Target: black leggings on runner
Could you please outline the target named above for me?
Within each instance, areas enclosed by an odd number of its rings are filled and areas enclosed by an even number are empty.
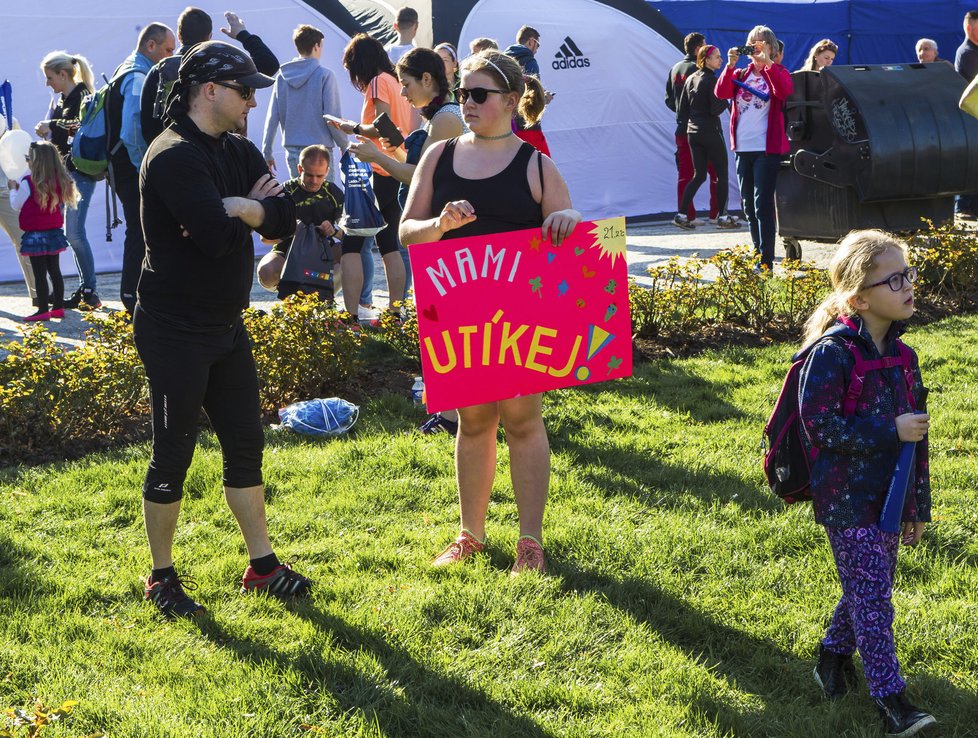
[[[390,176],[382,176],[374,173],[372,177],[372,187],[378,208],[387,226],[374,237],[381,255],[399,252],[398,230],[402,212],[397,196],[400,182]],[[359,253],[367,239],[362,236],[345,236],[343,240],[342,253],[347,254]]]
[[[60,255],[56,254],[29,256],[34,278],[37,298],[37,306],[39,311],[43,312],[49,309],[62,309],[64,305],[64,282],[60,267]],[[49,276],[52,289],[49,293],[48,282]]]
[[[161,322],[137,306],[133,320],[134,340],[149,380],[153,430],[153,451],[143,489],[144,499],[163,504],[180,501],[184,481],[194,453],[201,407],[205,411],[221,445],[223,457],[223,482],[226,487],[245,488],[262,484],[263,435],[258,395],[258,382],[249,338],[241,320],[223,332],[192,332]]]
[[[708,164],[712,164],[717,178],[716,196],[718,217],[727,214],[727,206],[729,186],[727,182],[728,168],[727,149],[722,135],[717,131],[711,132],[689,134],[688,139],[694,170],[694,177],[687,185],[684,191],[678,212],[684,214],[699,188],[706,180],[708,175]]]

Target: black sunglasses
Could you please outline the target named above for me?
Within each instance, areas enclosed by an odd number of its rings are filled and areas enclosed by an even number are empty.
[[[917,267],[909,267],[903,271],[896,273],[883,280],[866,286],[864,289],[868,289],[886,284],[894,292],[900,291],[904,285],[904,281],[909,284],[913,284],[916,280],[918,275],[918,271]]]
[[[489,93],[506,94],[510,91],[478,87],[470,89],[460,87],[457,92],[457,96],[460,103],[465,104],[470,96],[476,104],[482,104],[486,102]]]
[[[249,101],[254,97],[255,89],[250,87],[232,84],[218,81],[214,81],[214,84],[229,89],[236,90],[243,100]]]

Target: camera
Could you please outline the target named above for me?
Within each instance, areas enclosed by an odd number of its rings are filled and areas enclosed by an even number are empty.
[[[756,52],[755,46],[751,45],[744,45],[736,48],[737,53],[742,56],[753,56]]]

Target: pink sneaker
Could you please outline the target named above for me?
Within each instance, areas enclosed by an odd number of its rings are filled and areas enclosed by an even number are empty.
[[[50,311],[40,311],[33,314],[22,318],[22,322],[38,322],[50,320],[53,317]]]
[[[511,576],[517,576],[524,572],[533,571],[542,574],[546,574],[546,567],[544,550],[540,542],[529,536],[523,536],[518,541],[516,547],[516,560],[511,571]]]
[[[436,557],[432,564],[435,567],[442,567],[457,563],[475,553],[482,552],[485,548],[485,544],[478,541],[472,534],[465,530],[462,530],[456,540],[453,542]]]
[[[52,318],[63,319],[65,315],[64,309],[60,308],[49,311]]]

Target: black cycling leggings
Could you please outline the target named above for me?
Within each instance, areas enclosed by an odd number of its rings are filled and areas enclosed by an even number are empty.
[[[372,186],[377,206],[387,226],[374,237],[381,255],[398,252],[400,248],[398,237],[398,230],[402,212],[397,196],[400,182],[393,177],[379,175],[375,172],[372,176]],[[347,236],[343,238],[342,253],[347,254],[359,253],[367,239],[362,236]]]
[[[159,321],[137,306],[133,318],[134,340],[149,382],[152,411],[153,451],[143,488],[143,497],[151,502],[165,504],[180,501],[183,485],[195,449],[200,410],[204,409],[221,445],[223,457],[223,482],[226,487],[245,488],[262,484],[263,435],[258,395],[258,382],[249,338],[241,320],[221,333],[201,333],[181,329]]]
[[[718,130],[709,132],[689,134],[688,139],[694,170],[693,178],[684,190],[678,213],[686,213],[689,205],[701,185],[706,181],[708,174],[708,164],[712,164],[717,178],[716,196],[718,216],[727,215],[727,206],[729,185],[727,181],[728,173],[728,162],[726,145],[722,135]]]

